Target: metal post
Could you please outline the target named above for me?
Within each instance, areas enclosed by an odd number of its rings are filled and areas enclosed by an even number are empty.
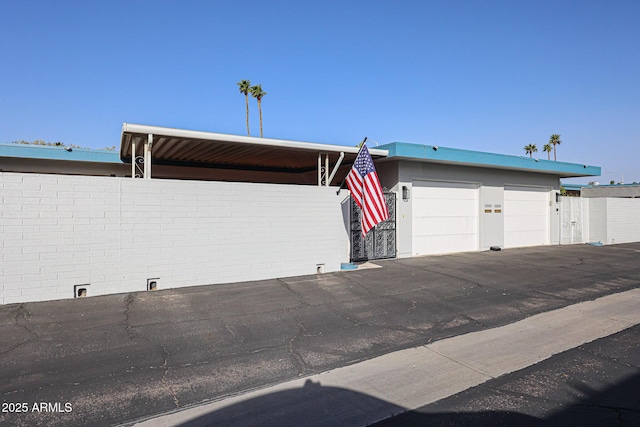
[[[135,178],[136,176],[136,145],[135,141],[136,137],[132,138],[131,147],[131,160],[132,158],[131,165],[131,178]]]
[[[362,142],[361,141],[360,147],[357,154],[356,155],[356,160],[357,158],[365,144],[367,140],[367,138],[366,136]],[[348,176],[347,174],[347,177],[344,178],[337,191],[336,193],[338,196],[342,187],[345,183]]]
[[[341,152],[339,157],[333,169],[333,170],[328,179],[328,183],[327,185],[329,186],[338,170],[345,155],[344,152]]]
[[[321,163],[321,153],[319,153],[318,156],[318,162],[317,166],[318,176],[318,186],[320,186],[322,185],[321,168],[322,168]]]
[[[153,141],[153,134],[148,134],[147,143],[146,141],[145,147],[144,160],[145,158],[144,165],[144,170],[145,168],[144,177],[146,179],[151,179],[151,153]]]
[[[325,154],[325,165],[324,174],[325,182],[325,186],[329,187],[329,178],[328,180],[329,172],[329,153]]]
[[[145,141],[144,144],[143,149],[144,147],[143,154],[143,168],[144,166],[143,178],[147,179],[148,171],[148,141]]]

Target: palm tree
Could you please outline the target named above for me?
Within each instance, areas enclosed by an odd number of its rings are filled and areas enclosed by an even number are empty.
[[[554,157],[554,161],[556,161],[556,145],[560,145],[562,141],[560,139],[560,135],[558,134],[552,134],[550,138],[549,143],[550,144],[553,146]]]
[[[524,147],[525,152],[530,155],[531,159],[533,153],[538,151],[536,144],[529,144]]]
[[[553,149],[551,144],[549,143],[547,144],[545,144],[543,148],[543,152],[547,152],[548,156],[548,160],[550,160],[550,154]]]
[[[261,85],[255,85],[250,88],[251,93],[253,97],[257,99],[259,111],[260,121],[260,136],[263,137],[262,115],[261,110],[261,100],[267,93],[263,91]]]
[[[237,83],[240,92],[245,95],[246,107],[246,124],[247,128],[248,136],[250,136],[249,121],[249,111],[248,98],[248,94],[251,89],[251,84],[249,80],[241,80],[241,81]]]

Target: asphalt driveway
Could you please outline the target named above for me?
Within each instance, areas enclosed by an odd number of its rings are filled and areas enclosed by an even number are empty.
[[[640,287],[640,243],[595,247],[586,245],[552,246],[394,260],[376,261],[378,268],[263,281],[124,294],[61,301],[0,306],[0,387],[5,403],[27,403],[28,412],[6,411],[0,412],[0,424],[24,426],[43,425],[114,425],[350,364],[395,351],[470,332],[505,325],[533,315],[602,296]]]

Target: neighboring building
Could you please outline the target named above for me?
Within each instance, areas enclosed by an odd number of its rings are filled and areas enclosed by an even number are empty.
[[[621,198],[640,198],[640,184],[636,183],[630,184],[616,184],[600,185],[599,183],[581,184],[567,184],[563,183],[562,185],[566,192],[566,195],[588,198],[600,198],[604,197]]]
[[[601,185],[597,183],[591,183],[588,185],[568,184],[564,187],[576,191],[580,197],[567,197],[561,199],[561,214],[565,219],[562,224],[563,238],[560,243],[594,243],[609,244],[633,242],[640,241],[640,184],[621,184]]]
[[[581,189],[581,197],[588,198],[601,198],[605,197],[618,198],[640,198],[640,184],[613,184],[611,185],[598,185],[596,186],[592,185],[586,186]]]
[[[563,195],[565,196],[576,197],[580,197],[581,193],[581,189],[587,185],[585,184],[571,184],[561,183],[561,193],[563,189],[564,190]]]
[[[62,146],[48,146],[19,144],[13,143],[11,144],[0,144],[0,172],[15,172],[102,176],[125,176],[127,169],[120,159],[118,151],[66,147]]]
[[[377,247],[384,245],[381,257],[401,257],[537,245],[559,244],[562,240],[559,196],[560,178],[600,175],[600,167],[424,145],[394,143],[370,149],[383,186],[388,190],[392,219],[361,242],[347,189],[336,192],[354,160],[359,148],[231,135],[149,126],[124,124],[119,152],[16,145],[0,146],[0,187],[2,191],[2,260],[3,282],[0,288],[0,304],[135,291],[164,288],[267,279],[340,270],[340,264],[355,259],[354,248],[374,259]]]

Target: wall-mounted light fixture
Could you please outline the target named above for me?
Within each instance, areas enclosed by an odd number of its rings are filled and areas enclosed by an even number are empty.
[[[408,201],[410,197],[410,191],[408,187],[406,186],[402,186],[402,197],[404,201]]]

